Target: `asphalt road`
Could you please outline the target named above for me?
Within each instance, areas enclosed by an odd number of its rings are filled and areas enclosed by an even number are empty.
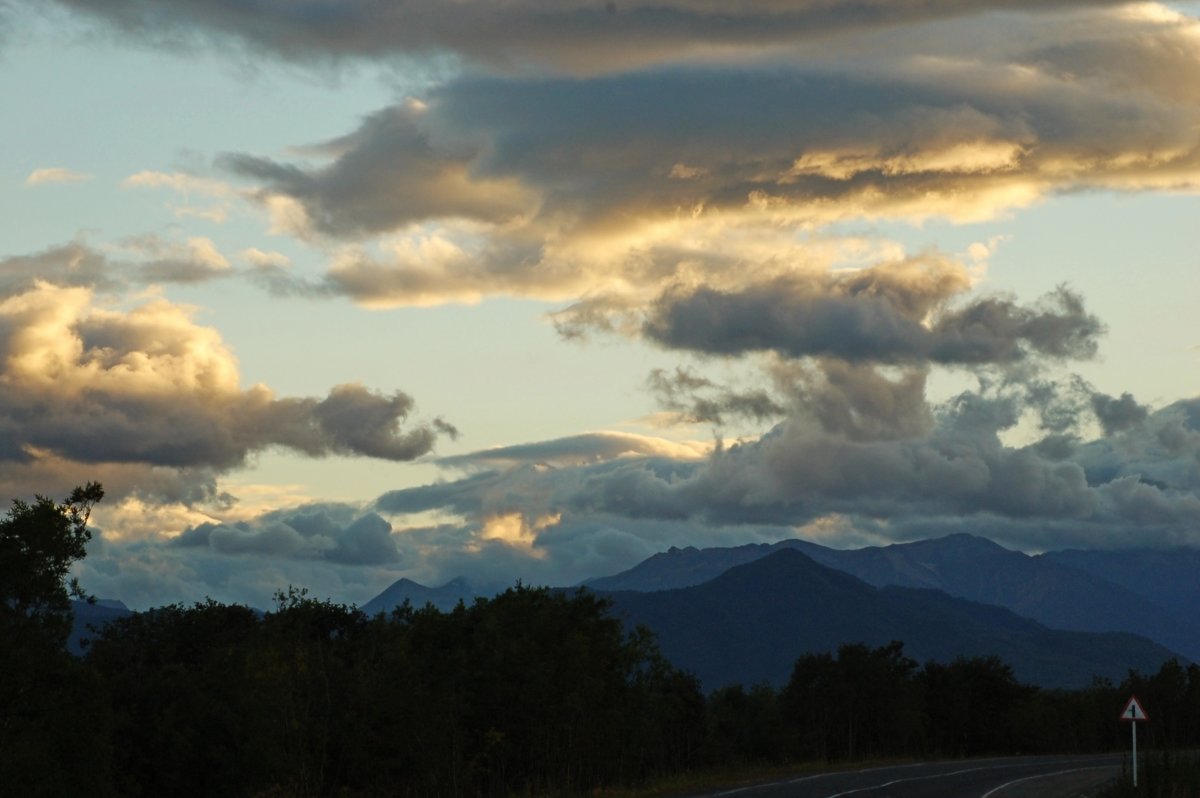
[[[738,798],[840,798],[845,795],[860,798],[1023,798],[1077,798],[1112,780],[1121,772],[1122,754],[1093,756],[1023,757],[918,764],[809,775],[767,784],[709,793],[704,798],[727,796]]]

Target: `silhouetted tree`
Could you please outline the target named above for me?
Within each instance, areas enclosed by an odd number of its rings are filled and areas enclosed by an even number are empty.
[[[92,508],[103,496],[103,489],[97,482],[75,489],[66,501],[59,503],[39,495],[31,504],[16,499],[5,518],[0,521],[0,635],[10,650],[32,643],[41,644],[31,638],[44,637],[52,644],[64,645],[71,625],[70,598],[84,595],[76,580],[67,578],[71,566],[86,555],[86,545],[92,535],[87,526]]]
[[[16,500],[0,524],[0,794],[31,796],[77,794],[105,795],[108,791],[107,762],[107,720],[99,679],[64,650],[71,625],[70,596],[83,594],[76,581],[68,577],[72,564],[85,556],[91,533],[87,526],[92,506],[103,497],[103,489],[96,482],[75,489],[66,501],[59,503],[39,495],[32,503]]]
[[[1020,749],[1014,722],[1015,712],[1037,689],[1021,685],[1016,679],[1010,666],[993,656],[985,657],[959,657],[948,664],[926,663],[919,676],[934,751],[953,756],[972,756],[984,754],[1011,754]]]
[[[828,654],[807,655],[798,659],[780,700],[784,719],[792,730],[794,750],[801,757],[828,760],[914,753],[920,749],[923,731],[919,702],[913,679],[916,663],[903,655],[903,643],[894,642],[874,649],[861,644],[841,645],[836,658]]]

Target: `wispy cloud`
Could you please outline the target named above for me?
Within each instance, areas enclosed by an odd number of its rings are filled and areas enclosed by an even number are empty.
[[[182,172],[163,172],[151,170],[143,170],[127,177],[121,184],[124,189],[168,189],[183,197],[184,205],[168,204],[177,218],[195,218],[204,219],[215,224],[223,224],[228,218],[235,200],[239,198],[238,192],[227,183],[214,179]],[[206,205],[192,205],[194,198],[203,198],[210,202]]]
[[[38,168],[27,176],[25,183],[28,187],[48,184],[63,183],[84,182],[93,179],[94,175],[59,167]]]

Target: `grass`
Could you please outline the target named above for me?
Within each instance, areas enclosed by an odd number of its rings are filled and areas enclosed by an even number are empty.
[[[1098,798],[1200,798],[1200,751],[1164,751],[1145,752],[1139,759],[1138,788],[1133,787],[1131,774],[1127,772],[1109,789],[1099,794]]]

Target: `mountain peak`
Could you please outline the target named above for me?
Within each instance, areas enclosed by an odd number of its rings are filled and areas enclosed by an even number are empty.
[[[968,557],[992,556],[1010,554],[1025,555],[1006,548],[989,539],[967,533],[954,533],[943,537],[904,543],[894,544],[884,547],[885,551],[893,551],[922,556],[935,555],[937,559],[942,561]]]
[[[362,605],[361,609],[369,615],[390,611],[408,601],[415,609],[430,604],[443,611],[451,610],[460,602],[470,602],[480,594],[464,577],[459,576],[436,588],[427,587],[406,577],[400,578],[379,594]]]

